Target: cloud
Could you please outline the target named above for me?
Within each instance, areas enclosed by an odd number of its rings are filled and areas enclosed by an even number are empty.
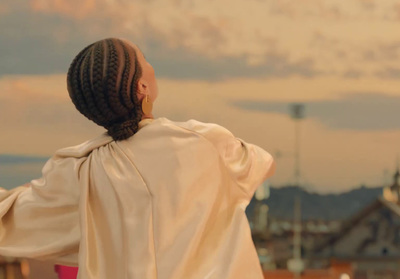
[[[30,6],[34,12],[51,13],[56,13],[76,18],[81,19],[89,15],[90,13],[95,11],[96,1],[94,0],[75,0],[65,1],[55,0],[51,1],[35,0],[30,0]],[[79,9],[76,8],[79,6]]]
[[[6,0],[0,8],[5,14],[0,17],[1,31],[0,59],[2,63],[0,74],[37,74],[64,73],[75,54],[85,46],[96,40],[111,36],[124,37],[138,43],[154,64],[160,67],[159,77],[217,79],[242,76],[266,77],[291,75],[312,76],[318,74],[343,76],[349,78],[358,78],[362,76],[373,76],[383,68],[395,68],[400,62],[400,45],[395,36],[400,18],[400,11],[397,1],[352,0],[339,2],[334,0],[278,1],[264,1],[250,0],[244,4],[242,0],[204,1],[200,0],[180,1],[155,0],[151,1],[101,0],[70,1],[64,0],[31,0],[28,7],[16,4],[11,0]],[[396,76],[387,75],[388,79]]]
[[[398,119],[400,104],[400,97],[385,95],[381,93],[351,93],[342,95],[344,96],[337,100],[327,100],[308,102],[304,102],[305,108],[305,113],[307,118],[315,119],[331,129],[369,131],[396,130],[400,129],[400,123]],[[239,100],[231,103],[234,106],[246,110],[255,111],[259,111],[289,115],[290,103],[284,102],[273,102]]]
[[[313,69],[314,61],[310,60],[304,60],[297,63],[290,63],[287,57],[272,54],[264,58],[266,63],[251,65],[247,62],[248,58],[246,56],[233,58],[229,57],[218,57],[213,59],[196,55],[188,52],[184,49],[168,50],[161,50],[159,45],[148,46],[149,59],[153,66],[156,70],[157,76],[164,78],[179,79],[197,79],[200,77],[207,80],[219,80],[233,78],[259,78],[286,77],[295,75],[307,77],[312,77],[321,74]]]
[[[400,68],[396,67],[389,67],[387,68],[377,72],[376,75],[382,78],[389,79],[399,79],[400,77]]]
[[[0,130],[5,131],[0,138],[0,153],[15,153],[22,152],[26,154],[26,150],[30,150],[35,154],[49,154],[62,147],[80,143],[96,134],[105,131],[82,116],[75,108],[70,100],[66,88],[65,75],[51,75],[49,76],[5,76],[0,79],[0,109],[2,117],[0,117]]]
[[[26,15],[26,11],[19,11],[0,18],[0,24],[8,27],[2,36],[4,40],[0,47],[0,59],[2,63],[0,70],[0,75],[13,74],[32,74],[65,73],[74,56],[85,46],[93,41],[103,38],[101,31],[90,33],[77,31],[87,24],[93,31],[93,22],[88,19],[71,19],[58,17],[48,13],[52,4],[40,13],[34,12]],[[303,60],[292,64],[286,56],[276,53],[270,53],[264,57],[265,63],[247,63],[251,58],[245,55],[235,57],[229,56],[222,56],[212,57],[201,55],[182,46],[170,45],[160,38],[149,36],[143,43],[144,50],[156,69],[157,76],[180,79],[204,79],[215,80],[236,77],[260,77],[297,75],[310,76],[317,74],[313,69],[313,60]],[[205,19],[196,19],[193,24],[199,27],[205,25],[202,36],[204,40],[208,40],[209,48],[217,41],[222,31],[214,26]],[[107,28],[104,28],[104,37],[107,37]],[[127,34],[120,32],[121,37]],[[22,34],[16,38],[15,34]]]
[[[345,72],[344,71],[343,77],[346,78],[354,79],[359,78],[363,75],[361,71],[359,71],[350,69]]]
[[[9,12],[10,11],[8,6],[3,3],[0,3],[0,15],[3,15]]]
[[[80,20],[56,17],[47,13],[33,13],[27,15],[22,11],[0,18],[0,24],[8,26],[7,31],[3,34],[4,42],[0,46],[0,59],[3,63],[0,69],[0,75],[13,74],[25,75],[34,74],[65,73],[74,56],[85,46],[93,41],[104,38],[101,32],[76,32],[81,29],[81,25],[93,26],[93,22],[89,20]],[[248,63],[252,58],[247,55],[237,56],[222,56],[210,57],[206,55],[201,55],[182,46],[169,45],[160,38],[149,36],[143,43],[143,49],[156,70],[158,77],[163,77],[181,79],[200,79],[217,80],[226,78],[245,77],[265,77],[298,75],[303,76],[313,76],[319,73],[313,70],[313,60],[306,59],[293,63],[289,61],[289,57],[278,53],[270,53],[263,58],[264,63]],[[197,19],[194,24],[201,26],[205,23],[203,38],[209,42],[209,49],[222,31],[214,27],[204,19]],[[105,28],[104,37],[108,37]],[[119,34],[123,37],[126,33],[122,32]],[[15,38],[16,33],[22,35]]]
[[[0,17],[0,24],[4,29],[0,35],[2,43],[0,45],[0,59],[2,63],[0,70],[0,75],[11,74],[35,74],[61,72],[66,72],[67,66],[72,58],[72,54],[69,48],[73,48],[79,39],[74,37],[73,32],[65,32],[66,21],[52,16],[42,17],[39,15],[27,13],[23,11],[17,12]],[[61,35],[61,31],[64,31],[64,36],[69,37],[70,41],[59,44],[56,39]]]

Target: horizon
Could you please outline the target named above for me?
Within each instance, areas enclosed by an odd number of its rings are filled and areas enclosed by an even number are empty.
[[[21,185],[30,181],[30,180],[40,178],[42,168],[46,162],[51,157],[30,155],[26,156],[22,154],[0,154],[0,186],[6,189],[10,189]],[[295,185],[291,184],[271,185],[267,179],[263,184],[265,184],[272,189],[297,188],[310,194],[329,195],[339,195],[362,189],[376,189],[380,188],[382,189],[389,185],[365,185],[361,184],[357,186],[355,185],[342,191],[321,191],[321,189],[315,188],[311,188],[306,185]],[[21,175],[18,173],[24,173]],[[258,186],[262,188],[262,185]]]

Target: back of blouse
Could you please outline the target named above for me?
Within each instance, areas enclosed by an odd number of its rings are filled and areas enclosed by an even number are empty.
[[[126,141],[113,141],[107,135],[79,146],[63,149],[57,153],[65,158],[74,158],[75,164],[70,165],[69,175],[75,176],[79,186],[79,210],[80,233],[76,240],[72,239],[69,243],[79,242],[79,256],[73,253],[57,254],[58,261],[76,261],[79,265],[78,279],[138,278],[159,279],[262,279],[263,275],[251,236],[250,228],[244,211],[255,190],[274,170],[274,163],[270,154],[258,147],[236,138],[227,130],[218,125],[202,123],[194,120],[180,123],[163,118],[154,120],[144,120],[138,133]],[[63,185],[69,189],[77,185]],[[64,174],[69,174],[65,165]]]

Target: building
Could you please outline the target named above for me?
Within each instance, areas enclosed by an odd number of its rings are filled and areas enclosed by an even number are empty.
[[[329,267],[324,269],[308,269],[301,273],[298,279],[350,279],[354,278],[351,264],[344,262],[332,261]],[[267,279],[291,279],[295,278],[293,273],[287,270],[281,269],[274,270],[264,270],[264,277]]]
[[[328,265],[334,259],[353,265],[354,279],[400,279],[400,186],[399,182],[400,174],[398,170],[394,176],[394,183],[390,186],[383,189],[383,196],[377,199],[345,222],[338,233],[329,237],[317,245],[309,256],[310,260],[310,267],[317,268],[322,268]]]

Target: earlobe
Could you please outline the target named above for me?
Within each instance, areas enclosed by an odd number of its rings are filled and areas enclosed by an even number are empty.
[[[139,79],[138,84],[137,89],[138,87],[137,94],[139,95],[147,95],[148,93],[148,88],[146,84],[140,80]],[[138,96],[140,100],[142,98],[139,96]]]

